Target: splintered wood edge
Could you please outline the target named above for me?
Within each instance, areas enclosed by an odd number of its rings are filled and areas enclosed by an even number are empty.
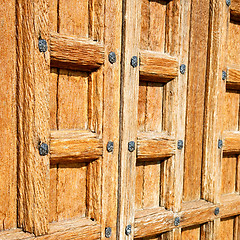
[[[201,200],[183,203],[182,211],[178,213],[174,213],[165,209],[161,207],[153,209],[140,210],[136,211],[135,224],[135,238],[141,238],[155,235],[160,234],[164,232],[169,231],[177,227],[184,228],[205,223],[213,220],[217,218],[223,218],[238,215],[240,212],[240,195],[236,194],[227,194],[221,196],[221,202],[219,205],[213,204],[204,200]],[[174,222],[176,217],[180,217],[180,222],[178,226],[175,226]],[[219,210],[219,214],[215,216],[215,210],[218,206]]]
[[[70,131],[66,130],[67,131],[61,130],[63,131],[51,131],[50,151],[50,155],[51,163],[55,164],[61,162],[88,162],[98,158],[102,156],[103,150],[103,146],[102,141],[97,134],[89,131],[73,130]]]
[[[239,0],[232,0],[231,3],[230,9],[231,17],[232,20],[239,21],[240,19],[240,4]]]
[[[174,155],[176,150],[176,148],[175,139],[165,133],[148,133],[144,132],[146,133],[140,133],[138,134],[137,147],[137,159],[138,161],[143,160],[145,161],[149,159],[149,160],[156,159],[156,160],[161,159],[168,158]]]
[[[83,239],[81,240],[89,239],[91,240],[100,239],[100,225],[95,221],[91,221],[90,219],[84,218],[78,218],[80,219],[76,219],[64,221],[53,223],[50,224],[50,229],[48,234],[41,236],[37,237],[38,240],[53,239],[65,240],[72,239]],[[0,239],[6,240],[9,239],[17,239],[22,240],[24,239],[29,240],[36,239],[36,237],[32,234],[27,233],[23,232],[19,229],[12,229],[14,230],[4,231],[0,233]]]
[[[151,51],[142,50],[140,53],[140,79],[142,80],[149,81],[166,83],[170,81],[178,76],[179,68],[179,63],[178,59],[167,54]]]
[[[227,84],[227,89],[238,90],[240,90],[240,68],[236,68],[230,67],[228,69],[227,79],[226,86]]]
[[[66,68],[66,69],[77,70],[92,71],[98,69],[104,62],[104,46],[96,41],[87,40],[83,40],[76,37],[73,37],[56,33],[51,33],[50,43],[51,57],[51,67]]]

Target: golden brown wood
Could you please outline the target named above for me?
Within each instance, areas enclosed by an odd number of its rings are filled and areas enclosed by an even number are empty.
[[[178,59],[167,54],[163,54],[159,52],[149,51],[140,51],[140,73],[141,79],[148,81],[154,81],[166,83],[170,81],[172,79],[178,76],[179,66]]]
[[[91,240],[100,239],[100,226],[97,222],[84,218],[78,218],[80,219],[75,219],[71,220],[58,222],[50,224],[50,229],[48,234],[40,237],[36,238],[31,234],[22,232],[19,229],[7,231],[0,233],[0,238],[3,240],[24,240],[22,239],[29,240],[38,239],[43,240],[47,239],[49,240],[53,240],[57,239],[62,240],[68,240],[72,239],[81,240],[89,239]]]
[[[240,154],[240,132],[238,131],[227,131],[225,132],[224,133],[224,143],[223,152],[226,154],[232,154],[232,155],[236,154]]]
[[[231,3],[230,9],[231,15],[231,19],[238,21],[239,21],[240,17],[240,1],[238,0],[232,0]]]
[[[119,202],[118,211],[118,225],[117,234],[119,239],[133,239],[134,233],[134,229],[132,229],[132,233],[127,237],[125,233],[125,229],[127,225],[134,225],[134,212],[136,167],[136,150],[132,152],[128,151],[128,143],[131,141],[137,142],[137,111],[139,84],[139,66],[135,67],[130,65],[132,57],[136,56],[139,63],[139,50],[140,34],[139,30],[140,4],[140,0],[125,0],[123,8],[123,20],[124,18],[123,27],[124,25],[123,32],[122,43],[124,47],[122,49],[123,52],[121,62],[122,60],[121,83],[121,96],[120,119],[121,117],[120,126],[119,165],[119,190],[118,198],[119,196],[118,204]]]
[[[45,39],[49,45],[48,12],[48,6],[47,1],[43,0],[37,1],[31,1],[19,0],[17,3],[17,54],[18,98],[18,179],[18,188],[19,192],[18,199],[18,226],[23,228],[26,231],[34,233],[36,235],[41,235],[48,232],[49,204],[48,206],[49,182],[49,156],[40,156],[38,149],[40,143],[43,142],[49,144],[49,101],[48,97],[50,70],[50,56],[49,51],[44,53],[39,51],[38,46],[39,38]]]
[[[240,90],[240,69],[236,68],[228,68],[227,79],[226,85],[227,83],[227,89]]]
[[[98,68],[103,64],[104,60],[104,46],[101,44],[95,41],[80,39],[74,36],[73,37],[66,35],[55,33],[51,33],[51,46],[50,44],[51,52],[51,66],[54,67],[76,70],[92,71]]]
[[[146,132],[144,133],[140,133],[138,134],[137,147],[137,159],[139,160],[143,160],[162,159],[170,157],[175,154],[176,148],[175,139],[168,135],[169,134],[162,133]]]
[[[209,0],[204,0],[202,1],[192,1],[191,14],[190,40],[190,44],[189,46],[191,50],[189,55],[188,84],[187,100],[186,133],[184,172],[184,190],[183,195],[184,201],[191,201],[200,199],[201,191],[201,171],[200,171],[202,163],[202,146],[203,128],[204,107],[205,89],[205,84],[207,60],[206,56],[203,54],[196,54],[196,52],[207,52],[208,40],[209,3]]]
[[[0,88],[0,130],[1,134],[0,141],[1,154],[0,159],[0,202],[0,230],[8,229],[16,227],[16,221],[17,208],[16,204],[17,192],[17,153],[16,145],[17,141],[16,116],[16,44],[15,7],[15,1],[0,1],[0,16],[1,21],[0,28],[1,39],[0,50],[1,57],[0,64],[0,79],[1,83]]]
[[[97,134],[82,130],[65,130],[59,131],[51,131],[50,151],[51,157],[51,163],[55,164],[61,162],[87,162],[99,158],[102,154],[103,150],[102,141]]]

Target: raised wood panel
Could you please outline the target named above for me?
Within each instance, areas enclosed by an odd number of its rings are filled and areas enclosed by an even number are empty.
[[[224,143],[223,152],[226,154],[230,154],[235,155],[240,154],[240,132],[238,131],[232,131],[234,132],[229,131],[224,133]]]
[[[51,134],[50,149],[51,159],[51,163],[54,164],[65,161],[70,163],[71,161],[76,162],[87,162],[99,158],[102,154],[103,150],[103,146],[102,141],[97,134],[92,133],[88,131],[79,131],[75,130],[73,131],[67,130],[69,131],[52,131]]]
[[[166,54],[161,54],[160,52],[148,51],[141,51],[140,54],[140,75],[142,80],[149,81],[155,81],[165,83],[169,82],[172,79],[178,76],[179,67],[179,63],[177,58],[171,56]]]
[[[92,71],[97,69],[103,64],[104,60],[104,46],[96,41],[85,40],[74,37],[69,36],[55,33],[51,33],[51,46],[50,44],[51,52],[51,66],[54,67],[76,70]]]
[[[227,80],[226,85],[227,83],[227,89],[240,90],[240,69],[238,68],[231,67],[231,69],[229,66],[227,76]]]

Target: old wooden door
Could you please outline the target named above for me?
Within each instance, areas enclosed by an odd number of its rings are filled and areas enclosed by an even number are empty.
[[[239,166],[240,142],[239,112],[240,70],[240,0],[87,0],[11,0],[0,2],[0,31],[4,44],[0,44],[1,61],[1,137],[0,143],[2,150],[0,176],[0,224],[0,239],[141,239],[145,240],[182,239],[239,239],[240,189],[239,183],[240,173]]]

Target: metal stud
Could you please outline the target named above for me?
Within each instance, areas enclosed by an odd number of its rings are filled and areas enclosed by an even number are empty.
[[[105,230],[105,236],[106,238],[110,238],[112,233],[112,231],[111,227],[106,227]]]
[[[128,237],[131,233],[131,225],[127,225],[125,229],[125,233]]]
[[[231,0],[226,0],[226,3],[228,7],[231,5]]]
[[[40,156],[46,156],[48,154],[49,150],[48,149],[48,145],[45,143],[41,143],[39,146],[39,152]]]
[[[218,215],[220,211],[219,207],[216,207],[214,211],[214,214],[217,216]]]
[[[135,149],[135,142],[134,141],[130,141],[128,144],[128,148],[129,152],[133,152]]]
[[[220,138],[218,141],[218,148],[221,149],[223,145],[223,142]]]
[[[113,152],[114,147],[114,143],[111,141],[110,140],[107,144],[107,151],[109,152]]]
[[[227,78],[227,72],[226,71],[222,71],[222,80],[226,80]]]
[[[131,65],[133,68],[137,67],[138,63],[138,59],[137,56],[133,56],[131,59]]]
[[[185,64],[181,64],[180,67],[180,72],[181,74],[185,74],[186,69],[186,65]]]
[[[183,149],[183,144],[184,146],[183,140],[178,140],[177,147],[179,150]]]
[[[174,221],[174,225],[176,226],[179,226],[180,222],[180,217],[176,217]]]
[[[112,64],[116,62],[116,56],[115,52],[110,52],[108,56],[109,62]]]
[[[39,39],[38,45],[40,53],[41,52],[46,52],[48,48],[47,43],[48,42],[44,39]]]

